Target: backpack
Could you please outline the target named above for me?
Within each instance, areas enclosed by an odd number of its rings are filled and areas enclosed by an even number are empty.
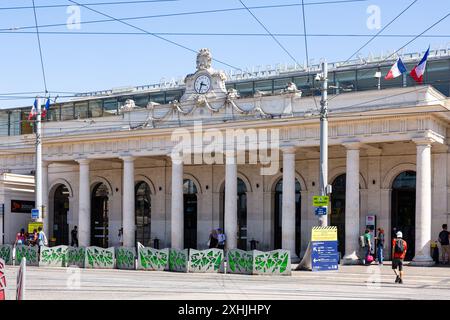
[[[446,231],[441,231],[439,235],[439,239],[440,243],[448,243],[449,239],[449,233]]]
[[[221,245],[225,244],[225,242],[226,238],[224,233],[220,233],[218,236],[218,243]]]
[[[401,239],[397,239],[395,242],[394,251],[396,253],[400,253],[401,255],[404,251],[404,241]]]
[[[359,243],[360,247],[365,247],[365,240],[363,235],[359,237]]]

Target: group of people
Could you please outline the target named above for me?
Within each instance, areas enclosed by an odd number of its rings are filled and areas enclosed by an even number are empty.
[[[48,244],[48,240],[41,226],[37,229],[34,229],[32,235],[24,231],[26,230],[22,228],[19,233],[17,233],[14,245],[19,245],[38,246],[40,251],[40,246],[47,246]]]
[[[224,249],[225,247],[226,238],[225,234],[221,228],[217,228],[212,230],[209,236],[208,245],[209,248],[213,248]]]

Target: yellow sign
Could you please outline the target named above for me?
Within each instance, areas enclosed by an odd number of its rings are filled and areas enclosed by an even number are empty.
[[[38,231],[38,228],[41,227],[43,228],[43,223],[41,222],[32,222],[28,224],[28,233],[30,233],[30,234],[34,232],[34,230]]]
[[[323,207],[328,206],[329,202],[329,196],[313,196],[313,206],[316,207]]]
[[[337,227],[335,226],[321,227],[312,227],[311,241],[337,241]]]

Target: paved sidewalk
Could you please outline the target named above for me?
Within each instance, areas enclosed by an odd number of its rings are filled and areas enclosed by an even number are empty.
[[[76,285],[77,276],[73,269],[59,268],[27,267],[27,299],[108,299],[236,299],[240,300],[263,299],[397,299],[450,299],[450,267],[405,267],[406,276],[403,285],[394,284],[395,277],[389,265],[380,266],[374,265],[369,267],[363,266],[341,266],[339,270],[334,272],[321,272],[293,271],[292,276],[259,276],[216,274],[191,274],[169,272],[79,269],[80,287]],[[18,267],[6,266],[6,273],[8,284],[8,299],[15,299],[15,283]]]

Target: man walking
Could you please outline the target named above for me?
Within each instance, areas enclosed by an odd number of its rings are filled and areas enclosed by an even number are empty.
[[[74,227],[71,232],[71,245],[72,247],[76,247],[80,246],[78,244],[78,235],[77,226],[74,226]]]
[[[450,259],[450,242],[449,240],[450,236],[450,232],[447,231],[447,224],[443,224],[442,227],[443,230],[439,233],[439,236],[438,241],[440,242],[441,246],[442,263],[444,264],[448,264]]]
[[[398,231],[396,235],[397,238],[392,240],[392,270],[393,268],[395,275],[396,273],[396,278],[395,283],[403,284],[403,261],[405,257],[407,250],[407,243],[406,241],[402,239],[402,232]],[[398,274],[397,272],[397,267],[399,272]]]

